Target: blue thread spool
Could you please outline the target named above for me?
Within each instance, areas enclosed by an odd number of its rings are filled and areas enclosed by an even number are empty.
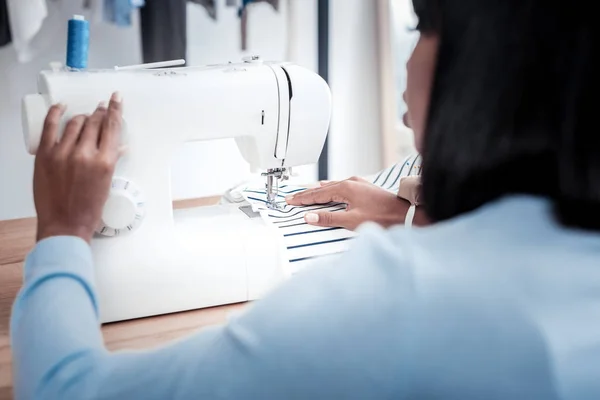
[[[89,49],[89,23],[82,15],[74,15],[73,18],[68,21],[67,55],[66,65],[70,68],[75,69],[83,69],[87,68],[88,55]]]

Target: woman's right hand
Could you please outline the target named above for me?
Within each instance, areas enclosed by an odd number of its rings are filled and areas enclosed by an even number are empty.
[[[363,179],[354,177],[343,181],[322,183],[321,187],[307,190],[286,198],[288,204],[298,206],[320,204],[326,204],[331,202],[346,203],[348,208],[344,211],[307,213],[304,220],[311,225],[327,227],[341,227],[353,230],[365,222],[374,222],[386,228],[394,225],[403,224],[410,205],[409,202]],[[418,208],[414,220],[414,225],[425,225],[426,219]]]
[[[77,236],[90,243],[95,229],[100,221],[104,204],[108,196],[114,170],[120,154],[119,148],[121,131],[122,108],[120,94],[114,93],[108,107],[103,102],[89,117],[82,115],[73,118],[66,126],[63,134],[59,136],[60,122],[65,110],[64,106],[52,106],[46,117],[39,148],[35,159],[34,182],[34,197],[38,220],[37,241],[53,236]]]

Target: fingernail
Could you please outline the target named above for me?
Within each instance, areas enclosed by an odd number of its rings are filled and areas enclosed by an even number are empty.
[[[65,104],[61,103],[56,103],[55,105],[62,111],[64,111],[66,108]]]
[[[97,107],[98,108],[106,108],[106,102],[104,101],[100,101]]]
[[[118,92],[114,92],[111,97],[111,101],[113,101],[119,103],[123,100],[122,99],[120,92],[116,91]]]
[[[294,199],[294,195],[290,195],[285,197],[285,201],[288,203]]]
[[[318,214],[313,213],[309,213],[305,215],[305,221],[309,223],[316,223],[319,221],[319,217]]]

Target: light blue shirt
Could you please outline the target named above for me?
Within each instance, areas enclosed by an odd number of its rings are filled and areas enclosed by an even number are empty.
[[[399,228],[386,231],[367,225],[351,250],[334,263],[307,268],[222,327],[210,328],[158,350],[110,353],[104,348],[97,313],[92,257],[87,243],[73,237],[55,237],[41,241],[29,256],[25,268],[25,283],[14,306],[11,329],[16,398],[58,399],[410,399],[600,399],[600,235],[564,228],[553,222],[548,202],[530,197],[513,197],[490,204],[472,213],[435,226],[409,231]]]

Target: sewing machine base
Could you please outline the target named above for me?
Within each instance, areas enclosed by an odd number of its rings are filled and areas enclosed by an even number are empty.
[[[97,292],[99,297],[100,318],[103,323],[241,302],[256,299],[287,276],[287,264],[281,254],[281,239],[271,227],[267,226],[261,218],[250,218],[235,205],[221,205],[174,211],[174,224],[165,228],[166,232],[156,232],[143,238],[124,235],[117,241],[106,238],[95,238],[92,244],[95,259]]]

